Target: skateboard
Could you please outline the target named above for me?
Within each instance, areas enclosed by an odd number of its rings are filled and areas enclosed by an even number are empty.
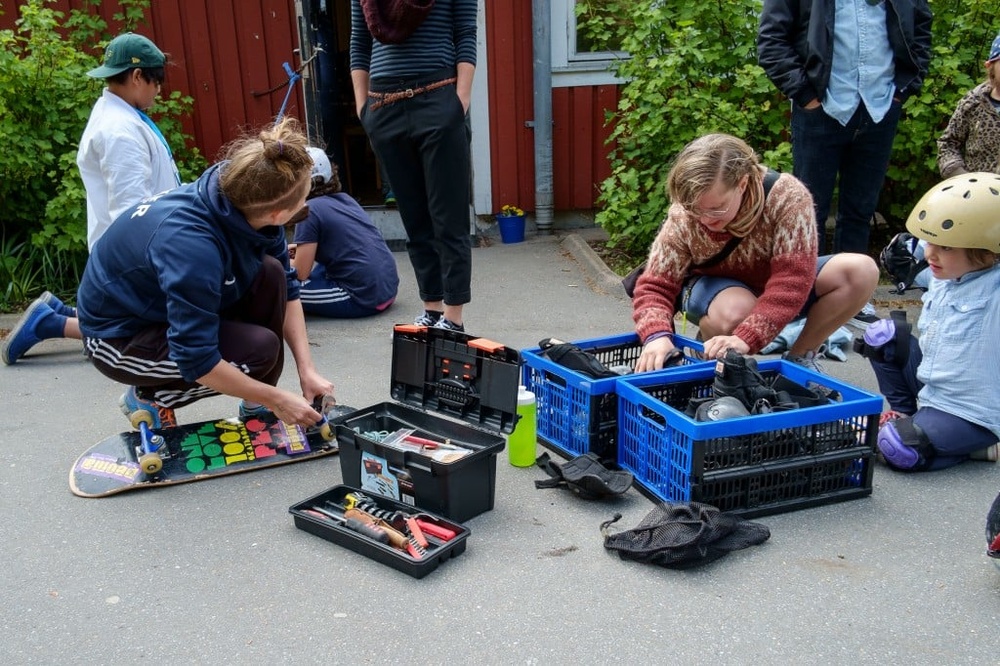
[[[93,498],[107,496],[138,489],[179,484],[304,461],[335,454],[339,450],[329,422],[325,420],[319,427],[307,431],[301,427],[288,425],[271,416],[261,417],[233,418],[182,425],[172,428],[153,430],[144,422],[139,423],[139,431],[125,432],[111,436],[91,446],[74,463],[69,476],[70,489],[77,496]],[[340,411],[351,410],[338,405]]]

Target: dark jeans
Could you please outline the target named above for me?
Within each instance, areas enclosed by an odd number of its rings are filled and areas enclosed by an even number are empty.
[[[285,273],[280,263],[271,257],[266,257],[262,267],[250,289],[235,306],[220,314],[219,333],[219,351],[223,359],[254,379],[276,386],[282,372],[284,359],[283,327],[287,293]],[[147,328],[130,338],[99,339],[89,338],[85,341],[87,353],[96,369],[115,381],[137,387],[137,394],[144,399],[151,399],[167,408],[178,408],[206,397],[217,395],[212,389],[184,379],[175,363],[171,361],[167,335],[168,324],[157,324]]]
[[[886,397],[891,409],[913,417],[913,422],[923,430],[935,452],[935,456],[925,469],[934,470],[946,468],[967,460],[970,453],[983,449],[995,443],[998,439],[988,429],[932,407],[917,407],[917,396],[922,384],[916,375],[922,356],[917,339],[909,334],[909,356],[901,366],[890,352],[885,360],[869,359],[877,379],[880,392]],[[886,344],[886,352],[894,350],[895,340]]]
[[[472,261],[470,227],[471,172],[470,130],[461,103],[452,84],[370,110],[371,98],[367,101],[360,118],[391,185],[407,236],[407,251],[414,270],[421,301],[442,301],[449,305],[462,305],[471,301],[471,273]],[[429,74],[416,80],[371,79],[371,91],[386,92],[419,88],[454,76],[454,69]]]
[[[838,204],[832,253],[846,252],[869,253],[870,228],[891,156],[892,146],[901,112],[901,103],[894,102],[881,122],[875,124],[862,102],[846,127],[825,113],[821,107],[809,110],[793,105],[791,122],[794,174],[806,185],[813,197],[819,232],[819,255],[825,254],[825,226],[830,212],[834,189],[839,184]]]

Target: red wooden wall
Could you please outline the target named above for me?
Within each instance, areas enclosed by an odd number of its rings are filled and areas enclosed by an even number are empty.
[[[152,39],[170,58],[162,95],[178,90],[194,98],[193,116],[185,120],[185,130],[195,137],[196,144],[210,162],[216,157],[220,147],[244,130],[265,124],[277,114],[286,92],[284,88],[266,96],[253,96],[254,92],[265,91],[288,80],[281,63],[288,62],[295,69],[300,64],[294,51],[298,43],[293,0],[154,0],[136,31]],[[22,1],[1,4],[5,15],[0,16],[0,28],[13,28]],[[121,10],[117,2],[101,2],[98,11],[108,23],[114,35],[121,30],[112,20],[112,15]],[[300,86],[297,86],[285,114],[305,120]],[[87,6],[79,0],[54,0],[49,6],[63,12]],[[103,54],[95,48],[95,67]]]
[[[528,210],[534,210],[534,134],[524,123],[534,120],[533,98],[531,0],[486,0],[486,38],[488,58],[492,184],[492,196],[495,209],[510,202]],[[610,132],[604,125],[605,110],[617,108],[619,93],[618,86],[610,86],[554,88],[552,92],[553,132],[553,170],[554,206],[556,210],[590,209],[594,207],[599,183],[611,174],[607,156],[612,149],[604,143]]]
[[[284,87],[267,96],[254,96],[288,80],[281,63],[298,66],[294,0],[155,0],[136,31],[153,39],[169,56],[174,66],[168,68],[164,94],[177,89],[195,99],[193,113],[184,125],[206,158],[213,161],[222,145],[239,135],[241,130],[259,126],[274,118],[284,98]],[[534,119],[533,102],[531,0],[485,0],[492,185],[494,207],[509,203],[534,210],[534,135],[525,123]],[[604,112],[617,106],[619,88],[613,86],[553,88],[553,181],[555,210],[593,209],[599,183],[610,174]],[[0,27],[13,27],[21,0],[2,4]],[[286,113],[305,121],[301,86],[297,86]],[[118,33],[110,17],[120,9],[117,2],[101,2],[99,12]],[[62,11],[85,6],[81,0],[55,0],[49,5]],[[101,56],[95,48],[95,64]]]

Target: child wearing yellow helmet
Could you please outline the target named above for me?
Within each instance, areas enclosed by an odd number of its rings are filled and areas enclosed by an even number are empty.
[[[997,460],[1000,419],[996,406],[1000,403],[1000,357],[996,353],[996,340],[1000,332],[1000,308],[997,303],[1000,281],[1000,174],[980,172],[960,174],[935,185],[920,199],[906,222],[908,232],[927,242],[925,253],[933,278],[923,298],[923,306],[917,325],[919,341],[892,320],[881,320],[868,326],[864,338],[879,385],[892,410],[884,415],[876,446],[889,466],[902,471],[937,470],[971,459]]]

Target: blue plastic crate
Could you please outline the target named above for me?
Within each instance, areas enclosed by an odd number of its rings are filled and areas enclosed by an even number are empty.
[[[697,501],[747,515],[763,515],[871,494],[871,462],[883,398],[783,360],[764,360],[757,366],[766,379],[778,374],[800,384],[815,382],[840,393],[842,400],[819,406],[713,422],[698,422],[683,413],[689,399],[711,396],[715,370],[713,364],[701,364],[665,373],[648,373],[620,379],[617,389],[619,405],[618,466],[633,472],[638,488],[663,501]]]
[[[537,432],[539,440],[543,445],[569,458],[591,452],[608,461],[616,460],[616,441],[618,432],[616,384],[620,378],[596,379],[556,364],[543,355],[539,347],[521,351],[523,367],[523,384],[537,396]],[[626,365],[633,367],[641,352],[642,346],[636,333],[627,333],[614,336],[576,341],[572,343],[595,355],[606,366]],[[700,362],[694,354],[704,349],[700,342],[674,334],[673,343],[685,353],[684,365]],[[675,367],[661,372],[673,372]]]

